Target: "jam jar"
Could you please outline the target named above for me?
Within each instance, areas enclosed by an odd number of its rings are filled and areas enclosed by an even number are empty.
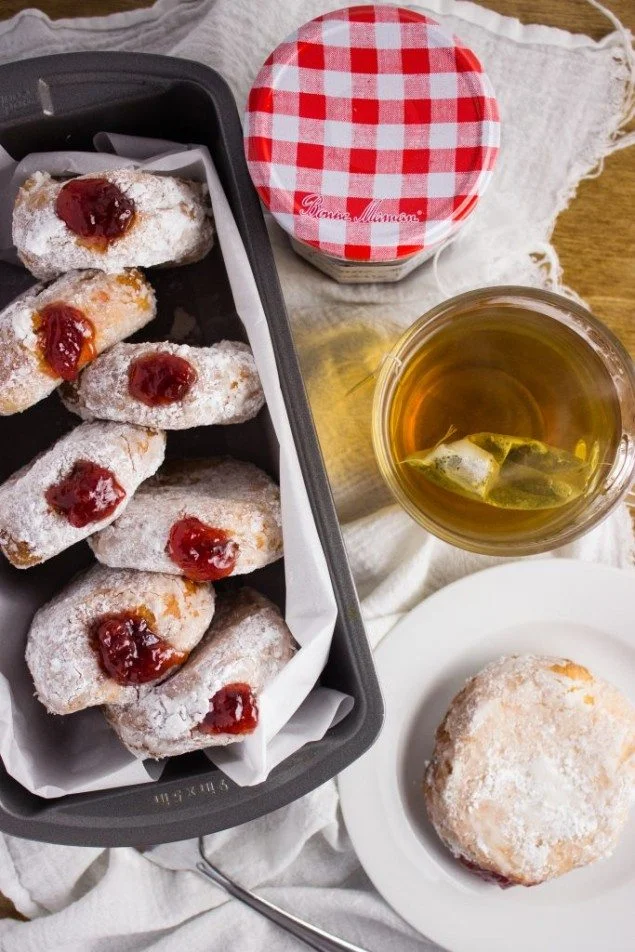
[[[475,209],[492,176],[500,145],[499,109],[490,83],[476,55],[435,21],[413,9],[387,5],[363,5],[326,14],[308,22],[275,49],[263,65],[249,94],[245,125],[245,146],[249,172],[267,210],[289,235],[295,251],[331,277],[343,283],[399,281],[453,239]]]

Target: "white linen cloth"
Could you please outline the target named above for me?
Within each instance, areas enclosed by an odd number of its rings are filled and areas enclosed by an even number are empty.
[[[556,253],[548,242],[556,215],[568,203],[580,178],[593,171],[607,153],[632,141],[618,132],[632,104],[633,59],[625,49],[631,38],[616,30],[600,42],[539,26],[527,27],[472,4],[450,0],[427,0],[424,7],[454,31],[482,57],[501,103],[504,148],[493,183],[466,231],[437,261],[441,287],[426,265],[397,286],[339,286],[294,256],[281,233],[272,227],[272,238],[371,639],[376,642],[403,612],[449,581],[491,564],[493,560],[463,553],[429,537],[390,503],[372,462],[368,430],[369,384],[347,392],[374,368],[393,334],[446,294],[486,284],[515,283],[562,288]],[[193,843],[165,845],[142,854],[132,849],[104,850],[49,846],[1,837],[0,888],[32,922],[0,922],[2,952],[139,952],[143,950],[209,952],[230,949],[292,951],[301,945],[194,874],[175,870],[194,865]],[[373,889],[356,860],[339,815],[335,783],[331,782],[295,804],[246,826],[208,837],[207,849],[221,868],[274,902],[374,952],[405,952],[434,948],[399,919]],[[0,26],[0,60],[80,49],[124,49],[179,54],[215,66],[230,82],[242,111],[248,87],[264,57],[287,33],[316,14],[344,5],[342,0],[160,0],[152,9],[100,19],[52,22],[31,10]],[[584,539],[549,557],[567,555],[629,568],[633,543],[632,530],[624,507]]]

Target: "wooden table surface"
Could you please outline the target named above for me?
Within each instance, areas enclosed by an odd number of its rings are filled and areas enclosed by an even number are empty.
[[[568,209],[559,216],[553,239],[564,269],[564,280],[586,300],[594,313],[614,330],[634,355],[635,347],[635,147],[617,152],[608,158],[602,176],[582,182]],[[604,16],[584,0],[488,0],[480,4],[509,16],[515,16],[525,23],[542,23],[599,38],[614,29]],[[0,0],[0,19],[7,18],[24,9],[36,5],[52,18],[107,14],[152,5],[138,0],[91,0],[90,4],[75,0],[41,0],[36,4],[27,0]],[[635,30],[635,0],[604,0],[628,28]],[[14,915],[11,904],[0,896],[0,915]]]

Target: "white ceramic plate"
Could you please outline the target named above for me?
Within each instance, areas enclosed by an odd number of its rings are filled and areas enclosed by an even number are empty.
[[[431,755],[435,730],[463,682],[490,661],[513,652],[571,657],[619,687],[632,700],[635,687],[635,574],[567,559],[509,563],[471,576],[444,588],[408,614],[381,643],[375,656],[386,705],[386,724],[375,746],[339,778],[344,818],[362,865],[381,894],[414,928],[453,952],[598,952],[626,952],[633,949],[633,908],[635,901],[635,816],[631,820],[613,857],[537,887],[502,889],[482,882],[462,868],[442,846],[427,819],[420,788],[426,759]]]

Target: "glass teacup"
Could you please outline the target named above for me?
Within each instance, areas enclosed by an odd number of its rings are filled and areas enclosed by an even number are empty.
[[[437,536],[462,548],[487,554],[519,556],[545,551],[572,541],[601,521],[628,492],[635,470],[635,378],[632,359],[611,332],[579,304],[556,294],[529,288],[501,287],[469,292],[445,302],[420,318],[405,332],[385,358],[377,378],[373,408],[373,443],[380,470],[397,500],[412,517]]]

